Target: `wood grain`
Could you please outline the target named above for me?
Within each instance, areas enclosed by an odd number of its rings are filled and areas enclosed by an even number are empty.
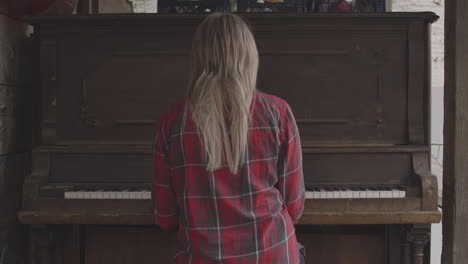
[[[445,39],[445,72],[444,117],[444,147],[443,208],[444,212],[443,225],[443,239],[442,264],[464,264],[468,258],[468,215],[468,179],[467,175],[468,169],[468,79],[468,33],[467,29],[468,25],[468,3],[463,0],[445,1]]]

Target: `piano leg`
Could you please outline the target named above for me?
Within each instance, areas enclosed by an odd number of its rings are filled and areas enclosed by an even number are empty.
[[[400,231],[401,239],[401,245],[400,243],[401,252],[400,256],[401,258],[400,263],[403,264],[411,264],[411,250],[410,243],[408,240],[408,228],[405,227],[407,226],[403,226]]]
[[[0,261],[4,259],[4,255],[6,251],[6,243],[7,237],[6,238],[7,229],[5,225],[4,227],[0,221],[0,223]]]
[[[430,238],[430,225],[413,225],[411,229],[408,233],[408,240],[411,244],[412,252],[412,260],[413,260],[412,264],[423,264],[424,262],[424,248]]]
[[[30,250],[31,257],[33,258],[34,263],[41,264],[49,264],[53,263],[52,253],[53,247],[53,233],[44,225],[32,225],[30,231],[32,244]]]

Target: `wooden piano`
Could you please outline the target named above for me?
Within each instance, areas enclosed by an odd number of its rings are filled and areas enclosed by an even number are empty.
[[[245,14],[253,29],[261,56],[258,85],[260,90],[280,96],[290,103],[297,119],[303,144],[305,181],[308,191],[305,211],[297,227],[298,238],[306,247],[307,263],[332,264],[422,264],[427,254],[431,223],[438,223],[441,218],[437,200],[437,181],[430,171],[430,26],[438,17],[432,13],[279,14]],[[31,18],[29,22],[35,26],[34,41],[37,85],[34,89],[34,142],[32,172],[25,180],[23,206],[18,216],[21,223],[29,225],[29,245],[30,263],[170,263],[176,248],[175,235],[161,232],[152,217],[149,190],[152,173],[152,142],[157,119],[163,108],[184,95],[188,73],[188,55],[194,30],[204,16],[198,15],[99,15],[93,16],[48,17]]]

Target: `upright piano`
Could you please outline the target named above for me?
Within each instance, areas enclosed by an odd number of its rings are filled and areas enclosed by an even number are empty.
[[[260,55],[258,89],[285,99],[292,106],[302,137],[304,173],[307,195],[304,213],[297,226],[298,239],[306,246],[306,261],[310,264],[422,264],[427,254],[431,223],[439,222],[437,178],[430,173],[430,24],[439,18],[431,12],[413,13],[283,14],[244,14],[253,29]],[[29,18],[34,27],[33,36],[37,85],[33,90],[34,147],[32,151],[32,173],[25,179],[23,191],[23,209],[17,214],[20,222],[29,226],[29,263],[170,263],[177,247],[175,235],[162,232],[152,216],[149,192],[152,174],[152,145],[157,119],[164,107],[185,95],[189,66],[189,52],[194,31],[204,15],[136,15],[132,14]]]

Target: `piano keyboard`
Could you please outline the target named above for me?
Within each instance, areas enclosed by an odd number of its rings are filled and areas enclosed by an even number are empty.
[[[306,199],[355,199],[390,198],[406,198],[406,191],[399,189],[377,190],[365,190],[367,189],[359,190],[327,190],[319,189],[321,190],[310,191],[306,191]]]
[[[306,199],[356,199],[401,198],[406,198],[406,191],[399,189],[375,190],[331,190],[319,189],[321,190],[306,191]],[[151,191],[114,191],[110,192],[104,191],[87,191],[83,190],[81,191],[67,191],[63,194],[65,199],[137,199],[151,199]]]
[[[151,199],[151,191],[114,191],[110,192],[104,191],[88,191],[82,190],[84,191],[68,191],[64,193],[64,198],[67,199],[124,199]]]

